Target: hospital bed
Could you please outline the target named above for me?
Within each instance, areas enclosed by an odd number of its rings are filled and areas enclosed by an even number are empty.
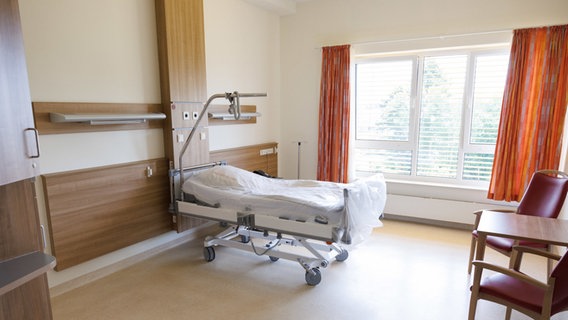
[[[222,246],[245,250],[260,256],[268,256],[271,261],[285,259],[298,262],[305,271],[305,282],[313,287],[321,282],[321,268],[326,268],[332,260],[343,261],[348,258],[348,247],[358,244],[371,234],[372,229],[381,225],[380,219],[386,200],[386,185],[381,174],[346,184],[308,180],[290,180],[271,178],[233,167],[224,163],[216,163],[187,167],[183,167],[183,157],[194,134],[193,128],[179,155],[179,169],[171,169],[170,176],[173,181],[177,174],[180,181],[172,183],[172,204],[176,215],[194,217],[221,222],[227,228],[217,235],[205,237],[203,254],[206,261],[213,261],[215,257],[215,247]],[[265,94],[241,94],[234,92],[210,96],[196,122],[196,127],[213,99],[225,98],[231,102],[229,111],[237,120],[240,116],[239,97],[265,96]]]
[[[176,210],[178,214],[218,221],[227,226],[226,230],[215,236],[205,238],[203,254],[206,261],[213,261],[215,257],[215,246],[225,246],[248,251],[260,256],[265,255],[273,262],[281,258],[298,262],[305,270],[305,282],[310,285],[317,285],[321,280],[320,268],[326,268],[332,260],[343,261],[349,256],[347,248],[365,240],[370,234],[372,229],[381,225],[380,219],[386,198],[386,187],[382,175],[376,175],[347,184],[334,183],[311,180],[290,180],[270,178],[227,165],[193,167],[182,185],[183,200],[176,201]]]

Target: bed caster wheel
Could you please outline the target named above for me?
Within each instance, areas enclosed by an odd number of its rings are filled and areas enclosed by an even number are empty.
[[[269,259],[273,262],[275,262],[279,260],[279,258],[278,257],[270,256],[269,255]]]
[[[336,261],[337,261],[341,262],[346,260],[348,257],[348,251],[346,249],[342,249],[340,253],[335,257]]]
[[[314,268],[307,271],[306,270],[305,279],[306,283],[311,286],[315,286],[321,282],[321,273],[319,269],[318,268]]]
[[[214,260],[215,258],[215,251],[213,247],[204,247],[203,251],[204,259],[208,262],[210,262]]]
[[[244,243],[249,243],[250,241],[250,236],[242,235],[241,236],[241,242]]]

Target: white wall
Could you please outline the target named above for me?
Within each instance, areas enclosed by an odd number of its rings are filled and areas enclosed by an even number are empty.
[[[282,101],[280,155],[280,174],[285,177],[296,177],[297,163],[297,151],[293,141],[308,141],[302,145],[301,162],[302,178],[312,179],[316,177],[317,161],[317,138],[320,71],[321,67],[321,46],[348,44],[358,45],[371,42],[396,41],[390,48],[394,51],[399,40],[510,30],[519,28],[568,23],[568,2],[564,0],[535,1],[531,0],[502,0],[498,1],[442,0],[423,1],[411,0],[387,1],[365,0],[315,0],[298,3],[295,14],[281,17],[281,56],[282,84],[281,89]],[[497,205],[484,199],[484,190],[472,190],[472,199],[460,199],[461,209],[452,201],[443,201],[453,197],[447,188],[440,188],[435,195],[412,197],[404,196],[408,187],[403,184],[388,184],[388,189],[397,194],[388,198],[385,212],[422,218],[468,223],[473,221],[471,209]],[[400,42],[402,50],[406,42]],[[421,189],[430,189],[427,185]]]
[[[20,5],[32,101],[69,102],[109,102],[160,103],[160,93],[155,20],[153,1],[122,0],[81,1],[67,0],[45,1],[21,0]],[[42,174],[160,157],[164,156],[161,130],[51,135],[40,135],[41,159],[40,165]]]
[[[205,22],[207,81],[208,95],[219,93],[237,91],[245,93],[268,93],[267,98],[241,98],[241,104],[255,104],[262,116],[257,118],[257,125],[240,125],[214,126],[210,127],[210,150],[216,150],[268,142],[278,142],[280,131],[279,123],[280,113],[280,35],[279,16],[240,0],[204,0]],[[221,100],[215,100],[215,103],[225,103]]]
[[[154,0],[53,0],[47,1],[19,0],[30,83],[32,101],[76,102],[161,103],[160,90]],[[279,140],[279,17],[240,0],[206,0],[204,8],[206,32],[207,85],[209,94],[228,91],[253,92],[268,92],[269,98],[242,99],[244,104],[255,103],[263,115],[255,125],[235,125],[211,128],[210,143],[212,150]],[[71,134],[40,135],[41,158],[40,163],[42,174],[164,157],[162,129]],[[50,272],[48,279],[52,287],[137,254],[175,240],[179,236],[172,232],[60,272]],[[40,221],[47,227],[47,222],[42,192],[39,188]]]

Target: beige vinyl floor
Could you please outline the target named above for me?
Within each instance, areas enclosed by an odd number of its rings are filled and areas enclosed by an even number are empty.
[[[322,282],[316,286],[308,286],[304,279],[304,269],[296,262],[281,259],[273,263],[266,257],[227,247],[216,247],[216,259],[205,263],[203,256],[203,241],[197,240],[180,245],[138,264],[76,289],[52,298],[53,315],[55,320],[80,319],[249,319],[325,319],[440,320],[467,319],[471,277],[466,273],[471,232],[389,220],[385,220],[383,227],[376,228],[369,239],[349,252],[349,258],[343,262],[334,261],[326,268],[322,269]],[[478,306],[477,319],[504,319],[505,308],[482,300]],[[542,279],[545,272],[545,261],[533,258],[524,261],[524,271]],[[485,260],[506,264],[506,258],[488,249]],[[567,312],[551,318],[556,320],[568,319]],[[529,319],[524,315],[514,312],[512,319]]]

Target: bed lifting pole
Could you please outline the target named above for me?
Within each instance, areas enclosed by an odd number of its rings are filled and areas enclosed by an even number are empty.
[[[224,98],[230,101],[229,113],[234,114],[235,120],[239,120],[241,115],[240,106],[240,97],[265,97],[268,95],[265,93],[239,93],[237,90],[232,93],[227,92],[222,94],[214,94],[208,98],[191,131],[180,152],[179,157],[179,167],[183,169],[182,160],[183,162],[183,157],[188,148],[198,126],[206,112],[212,101],[219,98]],[[183,171],[180,171],[180,189],[183,185],[184,179]],[[181,195],[183,201],[183,192]]]

